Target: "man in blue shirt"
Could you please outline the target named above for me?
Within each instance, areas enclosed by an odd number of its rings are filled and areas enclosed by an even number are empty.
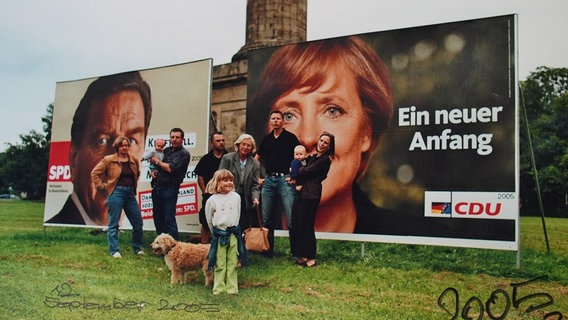
[[[185,177],[190,160],[190,153],[183,147],[184,131],[179,128],[173,128],[170,132],[170,146],[164,149],[164,157],[162,161],[157,156],[152,156],[150,161],[157,166],[158,170],[152,173],[153,177],[151,183],[152,187],[153,217],[157,234],[166,233],[178,240],[178,229],[176,219],[176,207],[178,196],[179,187]]]

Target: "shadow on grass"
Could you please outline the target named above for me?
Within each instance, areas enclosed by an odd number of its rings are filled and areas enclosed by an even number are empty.
[[[77,228],[53,227],[48,227],[41,231],[23,232],[16,233],[3,239],[11,239],[25,241],[69,241],[92,244],[94,240],[97,244],[102,236],[106,240],[106,233],[99,229]],[[129,230],[124,232],[130,232]]]

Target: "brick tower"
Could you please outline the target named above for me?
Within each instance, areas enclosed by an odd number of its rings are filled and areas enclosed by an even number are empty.
[[[247,54],[248,50],[306,41],[307,17],[307,0],[247,0],[246,43],[232,58],[232,63],[213,66],[213,83],[210,122],[210,133],[214,130],[220,130],[224,132],[227,146],[232,146],[237,137],[246,131],[246,111],[248,67]]]

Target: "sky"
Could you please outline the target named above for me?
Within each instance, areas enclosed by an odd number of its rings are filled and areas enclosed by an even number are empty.
[[[245,43],[246,21],[246,0],[217,0],[213,1],[193,0],[102,0],[92,1],[70,0],[22,0],[16,1],[0,0],[0,88],[0,151],[4,151],[9,143],[19,143],[21,134],[27,134],[32,130],[43,132],[41,118],[46,114],[47,106],[54,101],[56,83],[94,77],[127,71],[147,69],[212,58],[214,65],[229,63],[232,57]],[[519,79],[523,80],[539,66],[568,67],[568,37],[564,34],[568,27],[568,1],[564,0],[427,0],[400,0],[392,1],[368,0],[308,0],[307,41],[364,33],[513,14],[518,14],[519,68]]]

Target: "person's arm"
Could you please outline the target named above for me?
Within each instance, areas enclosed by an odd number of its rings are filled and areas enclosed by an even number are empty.
[[[257,160],[253,160],[255,165],[254,164],[254,168],[252,172],[252,180],[251,191],[252,203],[255,207],[256,206],[260,204],[260,175],[259,170],[260,172],[260,166],[258,161]]]
[[[298,171],[298,179],[303,181],[312,177],[319,175],[329,169],[331,161],[329,156],[325,155],[324,157],[318,158],[314,161],[300,167]]]
[[[137,184],[140,176],[141,174],[140,165],[140,161],[136,156],[129,152],[129,156],[132,160],[132,162],[134,166],[133,170],[136,177],[135,184]]]
[[[205,210],[205,214],[208,226],[210,231],[213,232],[213,228],[212,221],[213,215],[216,209],[215,208],[214,200],[210,198],[206,201]]]
[[[257,152],[254,158],[259,162],[259,176],[258,183],[261,187],[262,186],[265,180],[263,177],[262,170],[262,160],[261,162],[262,157],[258,151]]]
[[[205,181],[203,176],[198,176],[198,184],[200,189],[202,193],[206,193],[206,188]]]
[[[199,161],[196,166],[194,170],[194,172],[198,177],[198,185],[202,193],[206,193],[206,185],[205,180],[203,175],[206,170],[207,165],[206,163],[207,159],[207,155],[204,155]]]
[[[240,196],[235,192],[236,196],[236,207],[235,207],[237,211],[237,216],[235,220],[237,226],[239,223],[241,212],[241,202],[242,200]]]
[[[155,164],[158,168],[160,168],[165,171],[169,173],[173,172],[172,171],[170,166],[171,165],[159,159],[156,155],[152,155],[152,156],[150,159],[151,162]]]
[[[155,156],[155,151],[153,150],[148,150],[143,154],[142,161],[149,161],[154,154]]]
[[[103,176],[105,173],[107,168],[107,164],[104,158],[92,169],[91,174],[91,180],[93,184],[97,190],[101,191],[105,190],[105,184],[103,181]]]
[[[225,169],[230,170],[230,163],[231,161],[230,156],[226,155],[222,156],[218,169]]]
[[[293,160],[291,164],[290,174],[290,178],[293,180],[296,180],[298,175],[299,169],[302,165],[301,161],[297,160]]]

